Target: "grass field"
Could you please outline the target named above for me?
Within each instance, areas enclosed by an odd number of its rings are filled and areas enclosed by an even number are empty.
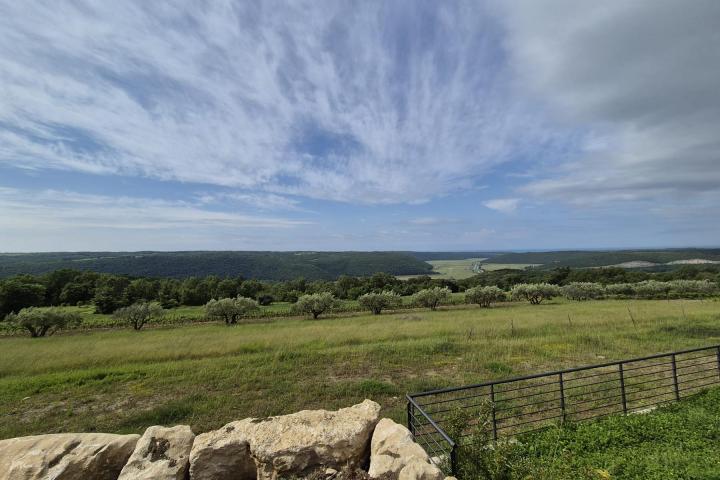
[[[379,316],[361,315],[310,320],[292,318],[229,327],[217,323],[158,328],[136,332],[125,329],[77,332],[40,339],[20,337],[0,338],[0,438],[37,433],[76,431],[138,432],[148,425],[186,423],[198,433],[218,427],[234,419],[287,413],[304,408],[336,408],[371,398],[383,404],[384,414],[403,421],[405,392],[459,384],[697,346],[720,343],[720,303],[716,301],[609,301],[558,302],[537,306],[509,304],[490,309],[468,308],[429,312],[408,311]],[[627,316],[630,307],[638,326]]]
[[[645,415],[615,416],[595,422],[574,424],[558,429],[551,429],[531,437],[517,448],[515,455],[523,459],[537,475],[529,478],[545,478],[557,480],[597,480],[601,479],[652,480],[719,479],[720,472],[720,387],[708,391]]]
[[[459,260],[430,260],[426,262],[433,266],[434,273],[427,275],[433,278],[444,279],[461,279],[468,278],[477,274],[473,269],[473,266],[478,263],[482,264],[483,270],[488,271],[503,269],[523,269],[530,266],[534,266],[534,264],[511,264],[503,263],[499,264],[491,263],[485,263],[486,258],[470,258]],[[401,275],[396,277],[403,280],[420,276],[421,275]]]

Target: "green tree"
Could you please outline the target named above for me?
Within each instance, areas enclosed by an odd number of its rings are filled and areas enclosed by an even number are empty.
[[[258,311],[259,307],[257,302],[250,298],[239,296],[235,298],[211,299],[205,306],[205,314],[208,319],[219,321],[224,321],[227,325],[236,324],[241,319],[247,316],[251,313]]]
[[[222,279],[217,285],[215,291],[215,298],[235,298],[238,294],[238,287],[237,282],[231,279]]]
[[[18,312],[25,307],[40,306],[44,303],[46,290],[44,286],[38,283],[31,282],[29,278],[11,278],[0,283],[0,319],[11,312]]]
[[[124,292],[130,282],[126,277],[111,275],[103,275],[97,281],[93,302],[97,313],[106,314],[112,313],[119,308],[125,306],[126,302]]]
[[[562,292],[558,286],[547,283],[536,283],[534,284],[518,284],[513,287],[511,291],[511,298],[514,300],[526,300],[535,305],[540,304],[543,300],[548,299],[561,295]]]
[[[29,307],[21,309],[18,313],[11,313],[6,317],[6,321],[10,323],[14,328],[27,330],[32,338],[42,337],[52,334],[61,329],[78,325],[81,320],[79,313],[69,311],[66,309],[56,307],[44,308]]]
[[[164,316],[164,312],[162,308],[158,303],[152,302],[138,302],[129,306],[121,308],[115,311],[113,315],[118,322],[128,324],[133,327],[134,330],[138,331],[142,329],[145,324],[151,321],[160,319]]]
[[[373,314],[378,315],[385,309],[391,309],[399,307],[402,301],[400,296],[394,292],[386,291],[378,293],[367,293],[362,295],[357,299],[360,306],[371,311]]]
[[[482,287],[478,286],[469,289],[465,291],[465,302],[471,304],[477,304],[485,308],[489,307],[494,303],[506,300],[506,292],[495,286],[490,286]]]
[[[562,287],[562,292],[565,297],[571,300],[582,301],[601,298],[605,296],[605,287],[599,283],[587,282],[572,282]]]
[[[337,302],[334,296],[330,293],[326,292],[318,293],[301,296],[293,306],[293,311],[300,314],[310,314],[315,320],[322,314],[330,310],[336,306]]]
[[[436,310],[440,304],[449,302],[452,297],[450,289],[446,287],[443,288],[439,287],[433,287],[431,288],[423,289],[412,295],[412,303],[415,305]]]

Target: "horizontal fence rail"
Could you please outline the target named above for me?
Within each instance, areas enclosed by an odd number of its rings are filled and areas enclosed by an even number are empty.
[[[528,433],[568,421],[582,421],[614,414],[639,413],[692,394],[713,385],[720,384],[720,345],[712,346],[538,374],[459,387],[441,389],[408,395],[408,426],[418,443],[425,447],[434,462],[447,472],[456,473],[457,447],[472,434],[473,424],[467,425],[467,431],[452,438],[445,431],[454,415],[463,412],[470,416],[487,414],[487,420],[488,436],[494,440]]]

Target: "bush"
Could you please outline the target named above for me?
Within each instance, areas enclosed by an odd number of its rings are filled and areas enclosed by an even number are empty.
[[[649,280],[647,281],[640,282],[635,285],[635,290],[637,298],[649,299],[668,298],[671,287],[668,282],[662,282],[654,280]]]
[[[293,306],[292,309],[295,313],[304,314],[311,314],[314,319],[316,319],[322,314],[336,307],[337,302],[334,296],[331,293],[325,292],[306,295],[302,295]]]
[[[490,307],[492,303],[501,302],[506,300],[506,293],[496,286],[491,286],[481,287],[477,286],[469,289],[465,291],[465,302],[469,304],[477,304],[485,308]]]
[[[540,304],[543,300],[552,298],[561,295],[561,288],[555,285],[546,283],[538,283],[536,284],[518,284],[513,287],[511,291],[511,298],[515,300],[526,300],[535,305]]]
[[[635,284],[629,283],[618,283],[616,284],[610,284],[605,287],[606,294],[613,297],[618,298],[628,298],[636,296]]]
[[[224,321],[227,325],[236,324],[242,318],[259,309],[258,303],[253,299],[240,296],[233,298],[226,298],[218,300],[212,298],[205,306],[205,314],[208,319],[219,321]]]
[[[562,292],[565,297],[571,300],[581,301],[602,298],[605,293],[605,288],[601,284],[589,282],[574,282],[562,287]]]
[[[419,306],[436,310],[440,304],[449,302],[452,296],[449,288],[433,287],[434,288],[423,289],[412,295],[412,304]]]
[[[75,312],[71,312],[65,309],[55,307],[43,308],[28,307],[20,310],[18,313],[11,313],[5,319],[13,328],[27,330],[33,338],[48,336],[62,329],[79,325],[81,321],[80,315]]]
[[[158,303],[140,302],[119,309],[114,312],[113,316],[118,322],[128,324],[133,327],[134,330],[139,331],[147,323],[153,320],[160,320],[164,315],[163,309]]]
[[[360,306],[371,311],[374,315],[379,315],[383,309],[390,309],[399,307],[402,301],[400,296],[394,292],[384,291],[380,293],[367,293],[362,295],[357,299]]]

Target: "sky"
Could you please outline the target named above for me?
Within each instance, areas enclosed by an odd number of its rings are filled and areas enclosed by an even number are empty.
[[[269,250],[507,250],[720,246],[720,1],[625,0],[351,1],[330,0],[296,1],[33,1],[0,0],[0,251]]]

